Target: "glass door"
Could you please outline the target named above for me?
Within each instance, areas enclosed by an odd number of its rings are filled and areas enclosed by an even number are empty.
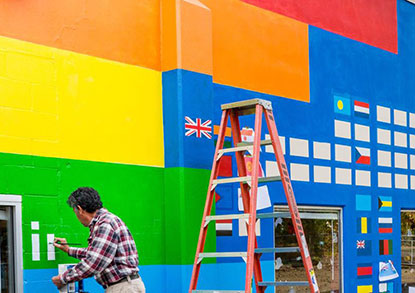
[[[14,283],[14,247],[13,222],[13,217],[12,213],[13,211],[11,207],[4,206],[0,206],[0,293],[10,293],[15,292]]]

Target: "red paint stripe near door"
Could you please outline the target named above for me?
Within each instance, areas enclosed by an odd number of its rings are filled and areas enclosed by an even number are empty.
[[[243,1],[274,12],[285,15],[309,24],[382,49],[395,53],[397,53],[398,48],[397,41],[397,0],[337,0],[274,0],[241,0]]]

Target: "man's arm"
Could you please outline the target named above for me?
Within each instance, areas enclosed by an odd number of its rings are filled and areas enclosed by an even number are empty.
[[[94,236],[92,241],[85,252],[85,256],[77,265],[66,271],[59,277],[64,284],[71,282],[79,281],[79,280],[87,278],[94,274],[101,272],[112,262],[116,252],[118,242],[118,238],[110,224],[104,223],[99,226]]]

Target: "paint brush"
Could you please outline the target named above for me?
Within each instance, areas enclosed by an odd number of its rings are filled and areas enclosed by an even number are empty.
[[[76,246],[80,246],[83,244],[77,243],[62,243],[58,242],[56,243],[61,245]],[[47,244],[54,244],[54,242],[50,242]]]

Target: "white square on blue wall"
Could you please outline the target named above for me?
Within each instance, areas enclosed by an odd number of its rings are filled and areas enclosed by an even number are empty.
[[[392,184],[391,173],[382,172],[378,172],[378,187],[385,188],[391,188],[392,186]]]
[[[300,181],[309,182],[309,165],[303,164],[291,163],[290,166],[290,170],[291,180],[296,181]]]
[[[290,155],[292,156],[309,157],[309,145],[308,140],[303,139],[291,138],[289,139],[290,145]]]
[[[394,112],[394,124],[406,127],[407,125],[407,116],[405,111],[403,111],[395,109]]]
[[[377,106],[377,121],[386,123],[390,123],[391,122],[390,115],[390,108],[385,107],[381,106]]]
[[[371,181],[370,171],[364,170],[356,170],[355,173],[355,177],[356,185],[359,186],[371,186]]]
[[[391,167],[391,152],[387,151],[379,150],[377,151],[378,165],[378,166]]]
[[[314,182],[321,183],[331,183],[331,167],[325,166],[314,166],[313,171],[314,169]]]
[[[319,159],[330,160],[331,158],[331,151],[330,147],[331,147],[330,143],[317,142],[313,142],[313,155],[315,159]]]
[[[341,168],[335,168],[335,176],[336,184],[351,185],[351,169]]]

